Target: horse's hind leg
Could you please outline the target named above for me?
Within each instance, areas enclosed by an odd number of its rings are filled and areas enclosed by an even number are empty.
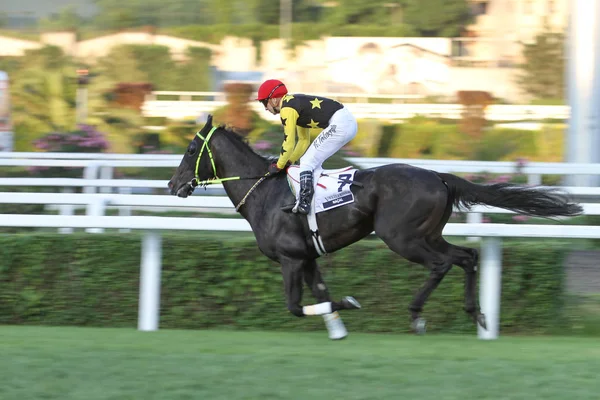
[[[463,269],[465,273],[465,310],[471,317],[475,323],[480,325],[486,330],[485,316],[480,311],[477,300],[477,266],[479,255],[476,249],[454,245],[447,242],[440,237],[435,246],[442,249],[451,256],[453,264],[457,265]]]
[[[390,249],[410,261],[423,265],[431,271],[428,279],[422,287],[417,291],[409,308],[411,315],[413,329],[418,333],[425,333],[425,321],[420,317],[424,304],[428,298],[441,282],[452,266],[452,261],[448,254],[439,251],[430,245],[424,237],[414,238],[389,237],[381,236],[382,240],[387,244]]]
[[[311,290],[313,295],[319,303],[329,301],[331,301],[329,292],[324,282],[316,260],[309,261],[304,269],[304,278],[307,285]]]
[[[311,290],[318,303],[331,302],[331,298],[323,279],[316,260],[309,261],[304,269],[304,278],[307,285]],[[323,315],[330,339],[336,340],[345,338],[348,334],[346,329],[338,312],[337,311]]]

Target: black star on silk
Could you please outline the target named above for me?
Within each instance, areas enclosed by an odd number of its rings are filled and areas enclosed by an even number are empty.
[[[288,135],[286,134],[284,134],[284,142],[287,141]]]
[[[287,118],[281,118],[282,125],[285,126],[286,126],[286,124]]]
[[[282,146],[280,154],[282,155],[287,152]]]

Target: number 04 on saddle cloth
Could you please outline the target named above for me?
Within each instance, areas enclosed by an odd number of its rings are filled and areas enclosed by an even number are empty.
[[[331,170],[320,169],[315,171],[314,176],[315,187],[313,203],[314,205],[314,214],[325,211],[354,202],[354,196],[350,189],[355,173],[357,170],[351,167],[346,167],[341,169]],[[287,168],[287,177],[289,186],[292,192],[296,197],[299,190],[299,166],[293,165]]]

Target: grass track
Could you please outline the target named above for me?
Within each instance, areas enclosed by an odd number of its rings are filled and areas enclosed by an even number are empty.
[[[330,342],[324,333],[237,332],[223,331],[176,331],[138,332],[132,329],[110,329],[0,326],[0,400],[49,399],[228,399],[380,399],[459,400],[509,399],[582,400],[599,398],[600,341],[588,338],[526,338],[504,337],[492,342],[479,341],[475,337],[430,335],[421,337],[402,335],[353,334],[342,342]]]

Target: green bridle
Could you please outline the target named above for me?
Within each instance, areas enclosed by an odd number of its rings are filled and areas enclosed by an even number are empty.
[[[207,135],[206,138],[201,135],[199,130],[196,135],[204,142],[198,154],[194,174],[194,178],[189,182],[193,189],[198,186],[206,186],[210,184],[216,184],[228,181],[244,179],[258,179],[256,183],[254,184],[235,208],[237,212],[245,202],[249,195],[254,191],[256,187],[270,175],[268,171],[264,176],[258,177],[254,177],[242,178],[238,176],[234,177],[222,178],[218,177],[214,160],[212,153],[208,144],[210,139],[217,128],[213,126]],[[200,182],[199,175],[199,166],[202,155],[206,148],[213,170],[214,177]]]
[[[199,130],[196,134],[204,143],[203,144],[200,151],[198,152],[198,156],[196,161],[195,172],[194,170],[195,175],[190,183],[194,188],[197,186],[206,186],[210,184],[216,184],[221,183],[226,181],[237,180],[241,179],[238,175],[237,177],[221,178],[218,177],[214,160],[212,153],[208,144],[210,139],[217,128],[213,126],[207,135],[206,138],[201,135]],[[206,148],[213,170],[214,177],[200,182],[199,175],[199,166],[202,155]]]

